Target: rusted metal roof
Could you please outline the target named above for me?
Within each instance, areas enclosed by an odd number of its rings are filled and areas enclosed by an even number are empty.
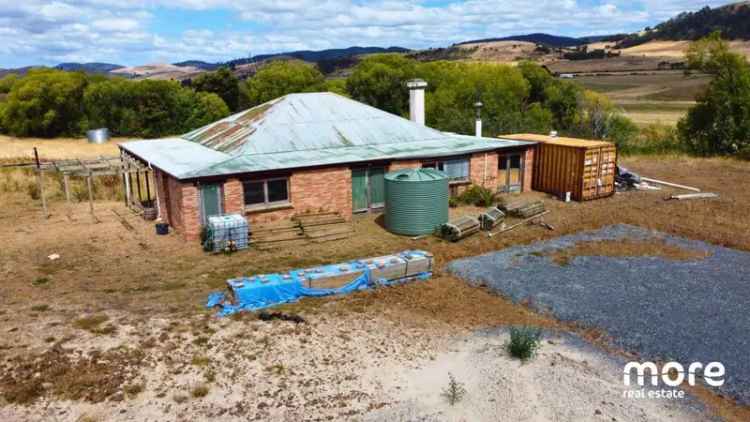
[[[307,93],[287,95],[190,132],[179,139],[170,139],[164,152],[160,146],[161,140],[147,141],[149,145],[124,143],[120,146],[149,162],[175,163],[173,171],[158,166],[178,178],[193,178],[219,175],[387,159],[449,156],[530,144],[529,142],[470,137],[442,132],[333,93]],[[181,139],[185,145],[182,149],[176,145]],[[173,156],[168,158],[159,156],[166,153]]]

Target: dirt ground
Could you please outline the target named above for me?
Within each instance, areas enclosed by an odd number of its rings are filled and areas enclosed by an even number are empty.
[[[633,224],[738,249],[750,250],[746,213],[750,199],[743,182],[750,177],[750,163],[723,159],[697,159],[681,157],[631,157],[623,163],[640,174],[695,186],[721,195],[714,201],[664,201],[671,191],[626,193],[594,202],[566,204],[539,193],[527,194],[528,198],[542,198],[551,212],[546,219],[555,231],[536,226],[523,227],[493,238],[478,235],[455,244],[431,238],[416,241],[384,232],[379,215],[357,216],[354,237],[345,241],[270,251],[245,250],[230,256],[204,254],[197,244],[186,244],[176,235],[155,237],[153,226],[128,213],[121,203],[97,202],[95,223],[84,204],[51,203],[51,218],[43,220],[40,206],[23,194],[3,194],[0,216],[0,279],[0,327],[6,335],[0,340],[0,404],[2,420],[105,420],[134,419],[170,420],[222,418],[289,419],[345,419],[392,407],[401,401],[398,394],[367,372],[379,367],[409,368],[445,355],[458,340],[486,327],[528,324],[559,330],[573,330],[592,341],[602,333],[579,331],[446,275],[441,268],[450,260],[618,223]],[[217,320],[203,305],[209,292],[222,288],[227,278],[391,253],[405,249],[425,249],[435,254],[438,270],[431,281],[336,298],[307,300],[280,309],[304,317],[308,323],[263,322],[250,315]],[[748,420],[750,413],[723,398],[700,391],[710,413],[732,420]]]

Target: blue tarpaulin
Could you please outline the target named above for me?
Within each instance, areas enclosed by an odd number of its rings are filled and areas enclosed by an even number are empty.
[[[322,297],[343,294],[347,294],[381,285],[390,285],[418,279],[425,280],[431,276],[431,255],[421,251],[409,251],[393,256],[405,261],[417,258],[430,259],[427,270],[412,274],[405,273],[403,277],[392,279],[379,278],[374,280],[372,269],[382,269],[383,265],[365,261],[351,261],[344,264],[329,265],[303,270],[294,270],[287,273],[279,273],[232,279],[227,281],[230,293],[216,292],[210,294],[206,306],[210,308],[219,307],[219,316],[225,316],[245,310],[253,311],[280,304],[294,302],[303,297]],[[309,287],[312,281],[332,277],[361,274],[350,282],[337,288],[317,288]]]

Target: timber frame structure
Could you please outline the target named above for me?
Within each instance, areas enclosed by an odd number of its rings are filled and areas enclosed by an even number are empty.
[[[94,221],[98,221],[94,213],[93,178],[99,176],[119,176],[122,180],[126,206],[138,213],[143,213],[144,209],[143,203],[152,201],[152,183],[153,172],[141,162],[123,152],[120,157],[107,157],[101,156],[96,159],[83,160],[79,159],[57,160],[40,161],[35,147],[34,151],[35,163],[20,164],[15,167],[33,167],[35,172],[42,206],[45,218],[50,217],[44,187],[44,173],[55,173],[62,174],[63,188],[67,203],[71,204],[70,177],[80,177],[86,179],[89,207],[90,213]],[[142,175],[145,185],[145,193],[141,179]]]

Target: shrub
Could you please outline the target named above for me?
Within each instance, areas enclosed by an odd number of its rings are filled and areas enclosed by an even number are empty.
[[[192,397],[196,398],[200,398],[204,397],[208,394],[209,390],[208,386],[204,384],[200,384],[192,388],[191,393]]]
[[[541,333],[541,329],[532,327],[512,327],[510,330],[510,340],[507,346],[508,351],[511,355],[524,361],[532,358],[540,346]]]
[[[457,381],[451,373],[449,373],[449,383],[447,387],[443,390],[442,395],[448,402],[452,406],[461,401],[466,394],[466,390],[463,384]]]
[[[495,204],[495,193],[489,189],[478,185],[472,185],[457,197],[457,201],[468,205],[485,206],[490,206]]]

